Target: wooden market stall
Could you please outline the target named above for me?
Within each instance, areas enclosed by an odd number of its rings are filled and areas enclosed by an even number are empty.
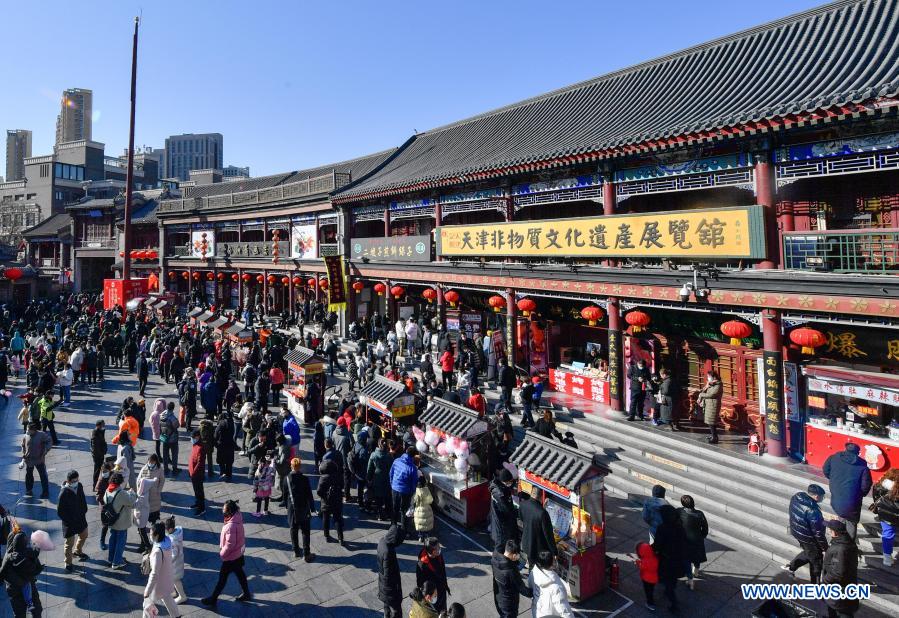
[[[306,347],[298,346],[286,355],[285,359],[288,364],[288,373],[286,377],[285,392],[287,396],[288,407],[295,416],[304,418],[304,422],[308,425],[316,422],[318,418],[312,418],[313,409],[305,404],[309,388],[313,383],[317,386],[318,400],[315,407],[316,411],[320,412],[324,409],[325,389],[327,382],[327,377],[325,373],[325,359],[316,355],[314,351]]]
[[[541,502],[549,514],[557,541],[560,576],[567,582],[572,600],[583,600],[591,597],[606,588],[605,551],[604,477],[612,472],[608,467],[593,456],[528,431],[523,441],[511,456],[510,461],[519,471],[519,490],[528,493]]]
[[[449,517],[466,526],[475,526],[486,520],[490,508],[488,450],[487,444],[489,425],[472,410],[439,398],[433,398],[418,419],[426,429],[422,446],[427,447],[420,450],[423,465],[421,471],[432,487],[436,505]]]
[[[232,343],[239,344],[250,344],[253,340],[253,331],[246,326],[246,324],[240,321],[237,321],[224,329],[224,334]]]
[[[369,412],[374,411],[378,413],[373,419],[387,431],[391,431],[397,422],[413,417],[416,411],[414,396],[408,391],[403,383],[391,380],[379,375],[375,375],[374,379],[368,383],[359,395],[360,402],[366,406],[366,421],[370,417]]]

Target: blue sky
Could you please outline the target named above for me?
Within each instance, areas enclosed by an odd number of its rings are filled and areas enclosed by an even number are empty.
[[[634,0],[630,2],[505,0],[286,2],[245,2],[193,0],[144,2],[98,0],[85,3],[17,2],[0,4],[0,21],[9,24],[0,38],[4,93],[0,98],[0,129],[23,128],[34,131],[34,155],[51,152],[61,91],[71,86],[94,90],[94,139],[107,144],[107,154],[120,154],[127,143],[132,17],[142,11],[136,144],[161,147],[169,134],[219,132],[224,135],[225,164],[250,165],[252,175],[270,174],[343,160],[401,144],[409,135],[674,51],[821,4],[805,0],[756,0],[752,2]]]

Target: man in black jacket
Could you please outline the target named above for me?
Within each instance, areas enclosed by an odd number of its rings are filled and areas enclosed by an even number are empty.
[[[519,571],[520,549],[518,542],[513,539],[507,541],[503,553],[494,552],[491,561],[494,599],[499,618],[517,618],[519,614],[519,596],[532,597],[532,591],[525,583]]]
[[[516,379],[515,370],[507,364],[506,359],[500,359],[499,363],[498,382],[501,389],[501,399],[511,412],[512,406],[512,393],[513,389],[516,385]]]
[[[824,498],[825,490],[817,484],[811,484],[805,492],[797,492],[791,499],[789,512],[790,532],[799,543],[802,550],[790,563],[782,565],[782,569],[790,571],[791,575],[805,564],[809,565],[811,583],[816,584],[820,582],[823,562],[823,552],[828,548],[825,536],[825,528],[823,515],[818,505]]]
[[[378,598],[384,603],[384,618],[402,618],[402,602],[403,598],[401,582],[401,575],[395,548],[404,541],[405,533],[405,528],[392,523],[385,535],[379,542],[377,549],[378,579]]]
[[[627,420],[632,421],[636,420],[634,415],[639,416],[639,420],[644,420],[644,406],[646,390],[649,386],[650,378],[650,373],[643,359],[638,359],[636,364],[632,364],[628,367],[627,376],[629,383],[629,406],[628,411],[629,415]]]
[[[489,517],[489,529],[494,546],[494,551],[498,553],[503,552],[507,541],[511,539],[518,540],[517,517],[512,499],[512,486],[513,480],[510,472],[504,468],[498,474],[489,484],[489,489],[491,497],[491,503]]]
[[[849,534],[846,525],[843,521],[834,519],[827,522],[826,527],[831,530],[832,538],[823,560],[823,573],[821,583],[826,584],[837,584],[842,587],[844,592],[847,585],[858,583],[857,569],[859,557],[858,549],[855,542]],[[840,618],[853,616],[859,607],[859,601],[856,597],[845,599],[827,599],[828,613],[829,618]]]
[[[96,486],[100,471],[107,454],[108,446],[105,437],[105,422],[103,419],[96,421],[95,428],[91,434],[90,443],[91,453],[94,465],[93,472],[93,486]]]
[[[88,537],[88,527],[86,519],[87,507],[85,495],[77,471],[71,470],[67,475],[67,481],[63,485],[59,495],[57,513],[62,522],[62,530],[65,541],[64,545],[66,570],[70,572],[74,570],[73,561],[73,554],[83,561],[89,558],[81,551]]]
[[[139,395],[144,398],[145,395],[145,391],[149,375],[149,363],[145,352],[141,352],[136,363],[136,369],[139,387]]]
[[[522,530],[521,547],[522,551],[527,557],[529,566],[536,564],[536,558],[541,551],[548,551],[554,555],[558,555],[551,521],[549,515],[537,499],[540,488],[532,487],[533,496],[523,492],[519,492],[519,515],[522,521]]]
[[[301,470],[301,462],[300,458],[293,458],[290,463],[291,471],[287,478],[286,487],[286,494],[288,509],[288,520],[292,545],[295,557],[300,557],[299,536],[300,529],[302,532],[302,538],[303,556],[306,563],[312,562],[315,556],[310,549],[310,520],[314,507],[314,500],[309,482]]]

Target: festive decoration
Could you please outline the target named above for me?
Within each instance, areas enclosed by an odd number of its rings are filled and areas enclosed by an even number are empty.
[[[201,235],[200,249],[201,253],[201,258],[204,262],[207,258],[207,253],[209,246],[207,239],[207,233],[204,231]]]
[[[500,313],[504,309],[506,305],[506,301],[503,297],[498,295],[494,295],[488,299],[488,303],[493,309],[494,313]]]
[[[400,299],[401,297],[405,295],[405,288],[401,286],[398,285],[391,287],[390,292],[392,296],[396,299]]]
[[[188,280],[190,277],[190,273],[187,271],[183,271],[182,274],[182,278],[186,280]]]
[[[638,333],[645,329],[649,324],[651,320],[650,316],[644,312],[639,310],[629,312],[625,316],[625,321],[631,326],[634,333]]]
[[[419,453],[427,453],[429,449],[428,444],[423,441],[420,440],[416,442],[416,448]]]
[[[15,281],[21,278],[24,274],[21,268],[15,267],[10,267],[5,269],[4,274],[6,278],[12,281]]]
[[[177,275],[175,271],[169,271],[168,273],[168,277],[169,279],[173,279],[176,278]]]
[[[365,288],[364,284],[360,281],[355,281],[352,283],[352,287],[355,292],[360,292]]]
[[[245,282],[249,282],[251,279],[252,278],[250,274],[246,273],[245,272],[242,276],[243,281]]]
[[[198,272],[194,272],[193,275],[193,279],[195,280],[199,280],[200,278],[200,273]]]
[[[273,284],[276,282],[277,278],[275,275],[271,274],[267,276],[267,279],[269,284]]]
[[[281,280],[282,285],[287,286],[290,284],[290,278],[286,276],[283,276]]]
[[[225,274],[220,272],[220,273],[217,274],[216,277],[218,280],[219,281],[223,281],[225,277]]]
[[[294,286],[298,286],[302,285],[303,279],[299,276],[294,276],[292,280],[292,282]]]
[[[422,292],[422,296],[430,305],[436,300],[437,296],[437,291],[432,288],[427,288]]]
[[[272,246],[272,263],[277,264],[279,260],[279,250],[280,230],[277,229],[272,232],[273,241]]]
[[[124,257],[124,251],[119,251],[119,257]]]
[[[516,304],[517,307],[521,312],[524,317],[529,317],[531,313],[535,311],[537,307],[536,302],[529,298],[524,298],[519,300]]]
[[[749,337],[752,333],[752,328],[746,323],[739,320],[731,320],[724,323],[720,326],[721,333],[730,338],[730,344],[736,346],[741,345],[741,339]]]
[[[210,281],[214,280],[215,276],[214,273],[210,272],[207,272],[206,277],[206,279]]]
[[[802,354],[813,355],[815,352],[815,348],[822,346],[827,342],[826,336],[821,332],[812,328],[806,327],[801,327],[790,332],[790,341],[795,344],[801,346],[801,350]]]
[[[386,286],[384,283],[378,282],[380,283],[376,283],[373,287],[374,291],[376,292],[378,296],[383,296],[386,290]]]
[[[329,282],[327,279],[323,278],[319,280],[319,286],[321,290],[327,290],[329,286]]]
[[[158,259],[159,255],[158,251],[154,250],[150,250],[149,252],[148,250],[148,259],[150,259],[154,260]]]
[[[436,432],[432,430],[428,430],[425,434],[424,442],[430,446],[435,446],[439,441],[440,437]]]
[[[314,277],[310,277],[307,281],[307,286],[314,289],[317,285],[317,281]]]
[[[236,272],[231,275],[232,281],[237,282],[240,280],[239,276]]]
[[[459,301],[460,297],[459,293],[453,290],[449,290],[444,295],[444,299],[449,303],[451,307],[455,308]]]
[[[581,311],[581,317],[588,321],[589,326],[595,326],[604,316],[603,310],[596,306],[591,306],[584,307]]]
[[[256,276],[257,283],[262,284],[265,280],[264,276],[261,274],[260,274]]]

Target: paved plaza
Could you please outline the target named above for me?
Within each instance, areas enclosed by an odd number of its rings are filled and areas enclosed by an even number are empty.
[[[22,499],[24,472],[17,468],[21,429],[16,420],[18,401],[14,397],[0,420],[4,437],[2,502],[29,529],[46,528],[58,547],[41,558],[46,566],[38,581],[46,617],[141,615],[142,591],[146,578],[139,573],[136,529],[130,529],[126,557],[131,564],[126,571],[111,571],[99,546],[99,513],[90,495],[88,561],[79,564],[77,573],[69,574],[63,568],[61,528],[54,506],[60,483],[68,469],[77,469],[85,481],[90,479],[89,435],[97,418],[105,418],[110,428],[124,396],[136,394],[136,380],[123,370],[109,370],[103,389],[76,388],[70,409],[58,409],[57,428],[62,443],[48,457],[51,500]],[[361,517],[355,504],[345,508],[347,520],[346,548],[324,542],[319,519],[313,520],[312,547],[318,558],[311,565],[292,556],[284,509],[272,507],[272,516],[259,519],[246,516],[247,570],[254,601],[244,605],[233,600],[240,588],[232,577],[218,604],[217,614],[228,616],[337,616],[341,618],[381,616],[381,604],[377,598],[376,547],[387,525]],[[207,512],[199,519],[191,517],[192,491],[185,471],[189,442],[182,431],[180,478],[165,481],[163,517],[174,514],[185,531],[186,563],[184,583],[190,600],[180,607],[184,615],[215,616],[198,601],[211,592],[219,568],[218,543],[222,520],[220,506],[226,498],[238,498],[244,512],[254,510],[245,457],[237,457],[234,480],[227,484],[216,477],[207,483]],[[684,616],[747,616],[758,603],[742,601],[738,585],[748,582],[787,582],[778,565],[750,555],[738,553],[709,540],[709,560],[695,592],[679,587]],[[607,496],[608,552],[621,563],[621,590],[609,591],[575,607],[581,616],[634,616],[667,615],[661,602],[655,615],[644,608],[642,590],[633,565],[627,556],[646,535],[637,496],[631,502]],[[450,602],[461,602],[471,617],[494,616],[488,548],[490,544],[486,530],[466,530],[439,518],[437,533],[443,543],[451,590]],[[414,539],[398,548],[405,594],[413,589],[418,544]],[[156,397],[172,397],[174,388],[153,377],[147,391],[148,408]],[[311,432],[305,430],[302,446],[305,472],[311,473]],[[147,439],[138,443],[137,466],[142,466],[154,445]],[[11,615],[5,597],[0,604],[0,616]],[[521,615],[530,616],[529,601],[522,598]],[[21,381],[12,381],[14,394],[21,392]],[[864,608],[859,616],[878,616],[876,612]],[[115,431],[107,429],[108,442]]]

